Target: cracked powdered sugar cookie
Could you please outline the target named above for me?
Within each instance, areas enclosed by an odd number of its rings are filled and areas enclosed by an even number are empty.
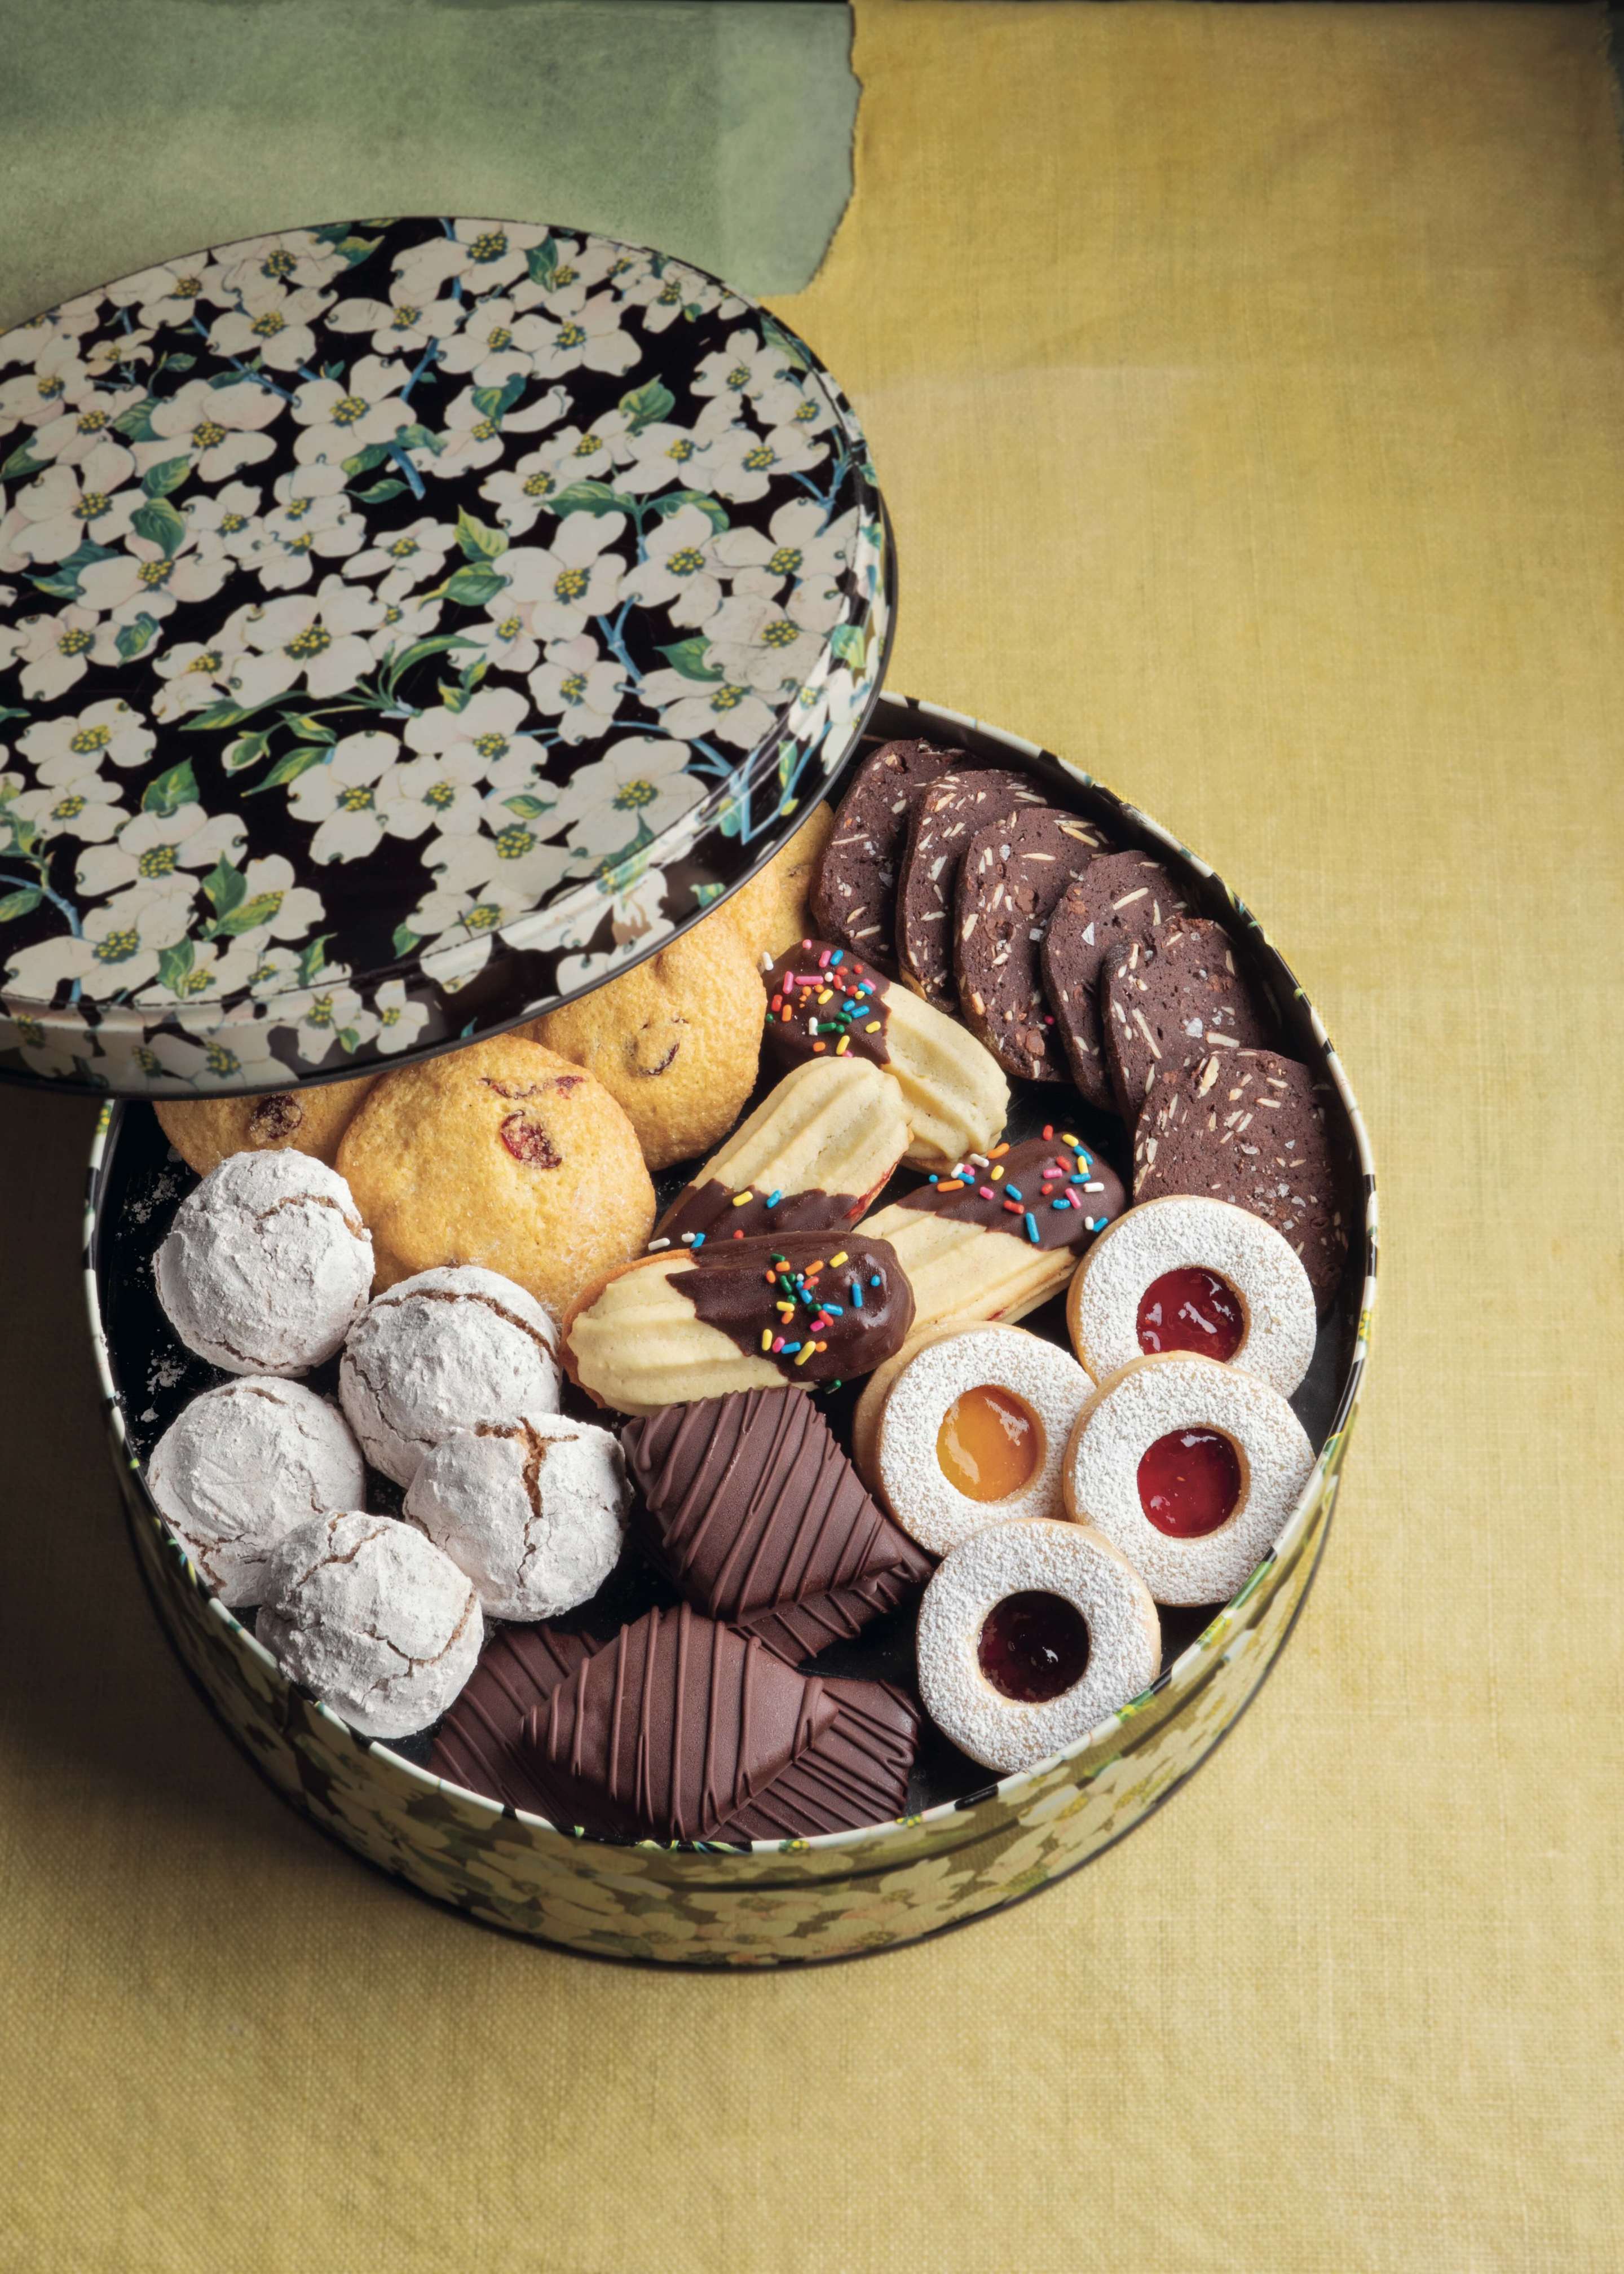
[[[587,1601],[610,1575],[620,1553],[629,1494],[620,1447],[609,1431],[555,1414],[538,1414],[451,1434],[425,1455],[404,1499],[404,1511],[472,1580],[488,1615],[529,1623],[554,1617]]]
[[[425,1453],[455,1433],[557,1412],[560,1378],[557,1329],[552,1317],[522,1288],[492,1271],[470,1265],[428,1270],[388,1290],[374,1300],[349,1337],[341,1367],[340,1393],[345,1413],[371,1462],[399,1483],[409,1486]]]
[[[1052,913],[1070,885],[1079,881],[1105,841],[1094,825],[1056,807],[1027,807],[1007,821],[979,831],[966,849],[958,885],[954,953],[961,1012],[968,1027],[1009,1074],[1062,1083],[1069,1073],[1040,975],[1040,953]]]
[[[372,1244],[345,1179],[324,1163],[296,1151],[239,1153],[222,1161],[183,1201],[154,1261],[159,1300],[176,1331],[189,1348],[230,1373],[297,1376],[335,1354],[366,1303],[373,1275]]]
[[[205,1176],[224,1158],[241,1151],[295,1149],[333,1166],[341,1138],[377,1077],[370,1075],[350,1081],[316,1084],[297,1091],[280,1091],[260,1096],[155,1100],[154,1110],[167,1139],[192,1169]]]
[[[340,1412],[330,1404],[297,1382],[250,1375],[226,1382],[192,1400],[160,1439],[147,1465],[147,1482],[157,1505],[206,1583],[230,1607],[252,1606],[260,1600],[268,1558],[287,1532],[320,1514],[359,1507],[365,1495],[362,1452]]]
[[[343,1511],[316,1518],[286,1536],[271,1557],[255,1633],[289,1677],[366,1736],[387,1740],[427,1728],[449,1708],[475,1669],[485,1630],[478,1593],[468,1577],[423,1532],[395,1518]]]

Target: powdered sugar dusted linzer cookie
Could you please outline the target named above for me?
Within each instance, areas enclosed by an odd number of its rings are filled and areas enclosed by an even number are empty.
[[[743,1390],[831,1383],[863,1374],[899,1348],[914,1321],[914,1297],[897,1255],[886,1242],[859,1231],[752,1239],[673,1249],[641,1259],[584,1297],[564,1321],[564,1357],[572,1378],[597,1402],[633,1414]]]
[[[1057,1083],[1068,1078],[1064,1058],[1040,976],[1040,952],[1051,915],[1070,884],[1079,881],[1106,842],[1095,826],[1058,808],[1025,809],[1010,821],[976,832],[966,850],[959,882],[956,915],[955,963],[962,1014],[974,1034],[1011,1075]]]
[[[1008,769],[989,769],[952,773],[928,787],[914,804],[896,892],[896,950],[901,975],[906,984],[928,1002],[951,1013],[958,1005],[953,953],[953,924],[957,887],[966,847],[977,830],[1008,820],[1025,805],[1044,805],[1047,794],[1028,778]]]
[[[999,1139],[1009,1107],[1008,1082],[995,1058],[952,1019],[885,978],[860,958],[827,942],[808,938],[767,973],[769,1001],[766,1046],[769,1056],[791,1065],[820,1057],[866,1060],[883,1069],[899,1088],[910,1133],[905,1157],[916,1167],[942,1169],[970,1149],[985,1149]]]
[[[1114,1098],[1105,1058],[1099,983],[1106,955],[1114,946],[1149,936],[1154,928],[1183,911],[1185,904],[1162,864],[1141,853],[1132,852],[1095,858],[1079,880],[1068,885],[1051,917],[1041,951],[1041,971],[1049,1005],[1055,1014],[1073,1081],[1086,1101],[1101,1109],[1114,1110]]]
[[[1239,971],[1232,942],[1220,924],[1183,917],[1113,950],[1107,957],[1100,990],[1109,1065],[1116,1109],[1132,1126],[1153,1087],[1214,1052],[1264,1047],[1272,1036],[1271,1020]]]
[[[1134,1149],[1134,1200],[1142,1202],[1172,1193],[1200,1193],[1244,1208],[1273,1224],[1304,1262],[1322,1318],[1335,1296],[1348,1248],[1348,1222],[1319,1095],[1308,1067],[1272,1052],[1251,1049],[1209,1057],[1155,1089],[1140,1114]]]
[[[892,942],[897,879],[914,803],[929,785],[967,757],[964,751],[915,739],[885,743],[862,761],[838,809],[834,830],[820,858],[810,897],[812,917],[819,937],[861,953],[888,975],[896,976]]]

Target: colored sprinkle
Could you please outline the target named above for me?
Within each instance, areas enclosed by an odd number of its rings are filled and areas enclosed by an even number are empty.
[[[782,1197],[782,1193],[781,1189],[775,1192],[768,1197],[764,1204],[769,1209],[778,1206]]]
[[[844,1055],[849,1049],[850,1036],[843,1034],[836,1047],[836,1056]]]
[[[957,1178],[939,1182],[938,1190],[944,1193],[963,1189],[964,1180]]]
[[[753,1196],[752,1191],[748,1187],[743,1191],[735,1194],[731,1204],[736,1209],[747,1205]]]
[[[872,1034],[881,1031],[882,1021],[877,1020],[868,1022],[863,1031]]]
[[[1061,1132],[1061,1141],[1069,1148],[1074,1149],[1078,1148],[1079,1141],[1076,1137],[1069,1133]]]
[[[693,1235],[692,1246],[696,1249],[703,1245],[707,1235],[703,1231]]]
[[[848,1290],[853,1306],[859,1309],[863,1308],[863,1296],[861,1284],[854,1280]]]
[[[692,1231],[680,1234],[681,1244],[691,1246],[695,1241],[695,1236]]]
[[[771,1353],[773,1338],[771,1329],[763,1328],[761,1337],[761,1347],[763,1352]]]
[[[800,1344],[795,1362],[798,1366],[805,1364],[813,1353],[814,1344],[809,1341]]]
[[[1018,1201],[1021,1201],[1024,1197],[1020,1190],[1011,1185],[1006,1185],[1005,1190],[1008,1197]]]
[[[831,968],[839,966],[844,960],[845,950],[841,949],[837,949],[829,959],[829,962]]]
[[[647,1252],[652,1253],[668,1248],[672,1244],[668,1236],[649,1241]]]
[[[771,1348],[771,1354],[777,1355],[782,1353],[785,1348],[784,1339],[781,1335],[772,1339]]]
[[[993,1161],[1000,1160],[1010,1149],[1006,1141],[994,1148],[989,1158]]]
[[[994,1166],[989,1172],[990,1180],[996,1183],[1004,1178],[1004,1172],[1003,1167]]]
[[[870,1275],[868,1282],[869,1287],[878,1288],[883,1284],[881,1275],[877,1272]]]
[[[1101,1192],[1106,1188],[1102,1181],[1091,1181],[1084,1184],[1083,1190],[1090,1192]]]
[[[1042,1140],[1047,1142],[1053,1141],[1055,1133],[1052,1125],[1045,1125],[1041,1132]]]
[[[845,1264],[848,1259],[846,1251],[840,1251],[829,1258],[831,1268],[838,1268]]]
[[[978,1196],[987,1201],[993,1201],[996,1196],[990,1186],[983,1186],[978,1188]]]
[[[1029,1209],[1026,1214],[1025,1220],[1029,1238],[1033,1244],[1039,1244],[1040,1237],[1034,1215]]]

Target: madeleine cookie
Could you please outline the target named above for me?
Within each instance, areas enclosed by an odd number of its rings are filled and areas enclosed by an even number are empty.
[[[958,886],[954,958],[961,1011],[972,1031],[1011,1075],[1057,1083],[1067,1079],[1066,1064],[1041,979],[1040,952],[1051,915],[1069,885],[1079,880],[1106,841],[1096,826],[1056,807],[1025,808],[1008,821],[978,832],[966,849]]]
[[[1064,1457],[1064,1503],[1072,1518],[1107,1535],[1134,1566],[1160,1604],[1195,1605],[1224,1602],[1245,1582],[1290,1516],[1314,1466],[1312,1446],[1288,1402],[1260,1379],[1204,1357],[1184,1353],[1137,1359],[1102,1382],[1079,1418]]]
[[[1042,1137],[960,1163],[951,1177],[935,1180],[864,1220],[859,1233],[891,1243],[914,1290],[915,1329],[975,1319],[1018,1320],[1067,1285],[1081,1252],[1125,1207],[1124,1189],[1114,1171],[1072,1136],[1049,1130]]]
[[[835,825],[835,810],[826,803],[818,803],[768,865],[704,920],[728,922],[754,957],[781,955],[813,927],[808,903],[813,877]]]
[[[334,1166],[341,1137],[379,1076],[372,1075],[255,1096],[160,1100],[154,1103],[158,1122],[172,1147],[198,1174],[206,1175],[228,1156],[244,1151],[296,1149]]]
[[[1082,1367],[1054,1344],[1016,1327],[982,1322],[917,1349],[893,1377],[879,1413],[876,1459],[880,1494],[897,1523],[928,1553],[941,1556],[989,1524],[1064,1516],[1061,1479],[1064,1452],[1074,1421],[1094,1385]]]
[[[1191,1351],[1258,1375],[1285,1397],[1297,1388],[1312,1358],[1316,1335],[1315,1303],[1306,1271],[1282,1236],[1259,1216],[1208,1197],[1175,1195],[1138,1205],[1111,1225],[1089,1248],[1073,1278],[1067,1299],[1067,1322],[1079,1359],[1097,1381],[1142,1356]]]
[[[559,1315],[583,1289],[642,1250],[653,1223],[654,1193],[634,1130],[616,1102],[590,1074],[535,1042],[507,1035],[384,1075],[369,1095],[340,1144],[340,1163],[377,1247],[379,1288],[440,1266],[477,1262],[513,1280]]]
[[[1233,945],[1220,924],[1187,917],[1164,925],[1148,937],[1126,943],[1108,955],[1100,984],[1100,1003],[1110,1078],[1117,1111],[1132,1126],[1153,1088],[1214,1052],[1265,1046],[1270,1037],[1273,1023],[1237,969]]]
[[[745,1390],[837,1382],[865,1373],[900,1347],[913,1321],[913,1297],[896,1255],[883,1240],[831,1232],[680,1247],[643,1258],[588,1292],[565,1319],[564,1360],[571,1378],[597,1402],[632,1415]]]
[[[704,1241],[787,1231],[850,1228],[889,1179],[911,1137],[897,1086],[865,1060],[824,1058],[800,1065],[787,1074],[678,1196],[658,1224],[659,1244],[703,1245]]]
[[[965,758],[966,753],[915,739],[884,743],[862,760],[838,808],[834,826],[817,864],[810,894],[811,928],[819,936],[861,954],[888,975],[895,975],[892,945],[897,879],[913,807],[926,787]]]
[[[997,1142],[1009,1107],[1008,1082],[995,1058],[951,1018],[885,978],[857,957],[826,942],[808,938],[769,969],[766,1050],[778,1063],[794,1065],[827,1055],[868,1059],[891,1076],[900,1089],[911,1133],[906,1157],[915,1167],[941,1168]]]
[[[953,930],[957,887],[965,851],[972,836],[982,827],[1004,822],[1026,805],[1044,805],[1048,794],[1028,778],[1006,768],[952,772],[928,787],[914,807],[896,891],[896,949],[902,978],[911,990],[941,1010],[956,1009],[958,996],[953,965]]]
[[[925,1592],[917,1633],[918,1674],[922,1703],[938,1727],[969,1758],[1002,1773],[1029,1768],[1077,1741],[1149,1686],[1159,1670],[1162,1640],[1155,1607],[1141,1579],[1111,1543],[1081,1525],[1041,1518],[980,1531],[947,1555]]]
[[[1348,1246],[1348,1221],[1316,1083],[1307,1066],[1267,1050],[1242,1050],[1188,1067],[1169,1086],[1158,1084],[1139,1116],[1134,1147],[1134,1196],[1137,1203],[1170,1193],[1195,1193],[1231,1202],[1272,1224],[1304,1264],[1320,1316],[1328,1310],[1342,1274]]]
[[[1132,852],[1099,857],[1068,887],[1053,912],[1042,945],[1041,964],[1049,1004],[1055,1015],[1073,1081],[1086,1102],[1104,1110],[1116,1110],[1104,1045],[1099,984],[1106,956],[1113,948],[1148,936],[1154,928],[1184,910],[1184,902],[1164,868],[1146,855]]]
[[[590,1073],[621,1108],[634,1128],[648,1167],[657,1170],[702,1153],[730,1128],[756,1081],[763,1006],[762,983],[753,957],[733,927],[707,921],[620,976],[521,1029],[522,1034]]]

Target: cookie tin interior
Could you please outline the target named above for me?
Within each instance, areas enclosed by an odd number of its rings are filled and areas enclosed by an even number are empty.
[[[772,856],[850,750],[878,691],[890,624],[891,548],[862,433],[838,389],[806,345],[720,282],[665,255],[545,223],[428,218],[342,222],[189,253],[70,301],[0,337],[0,1074],[136,1096],[254,1091],[401,1062],[547,1010],[657,948]]]

